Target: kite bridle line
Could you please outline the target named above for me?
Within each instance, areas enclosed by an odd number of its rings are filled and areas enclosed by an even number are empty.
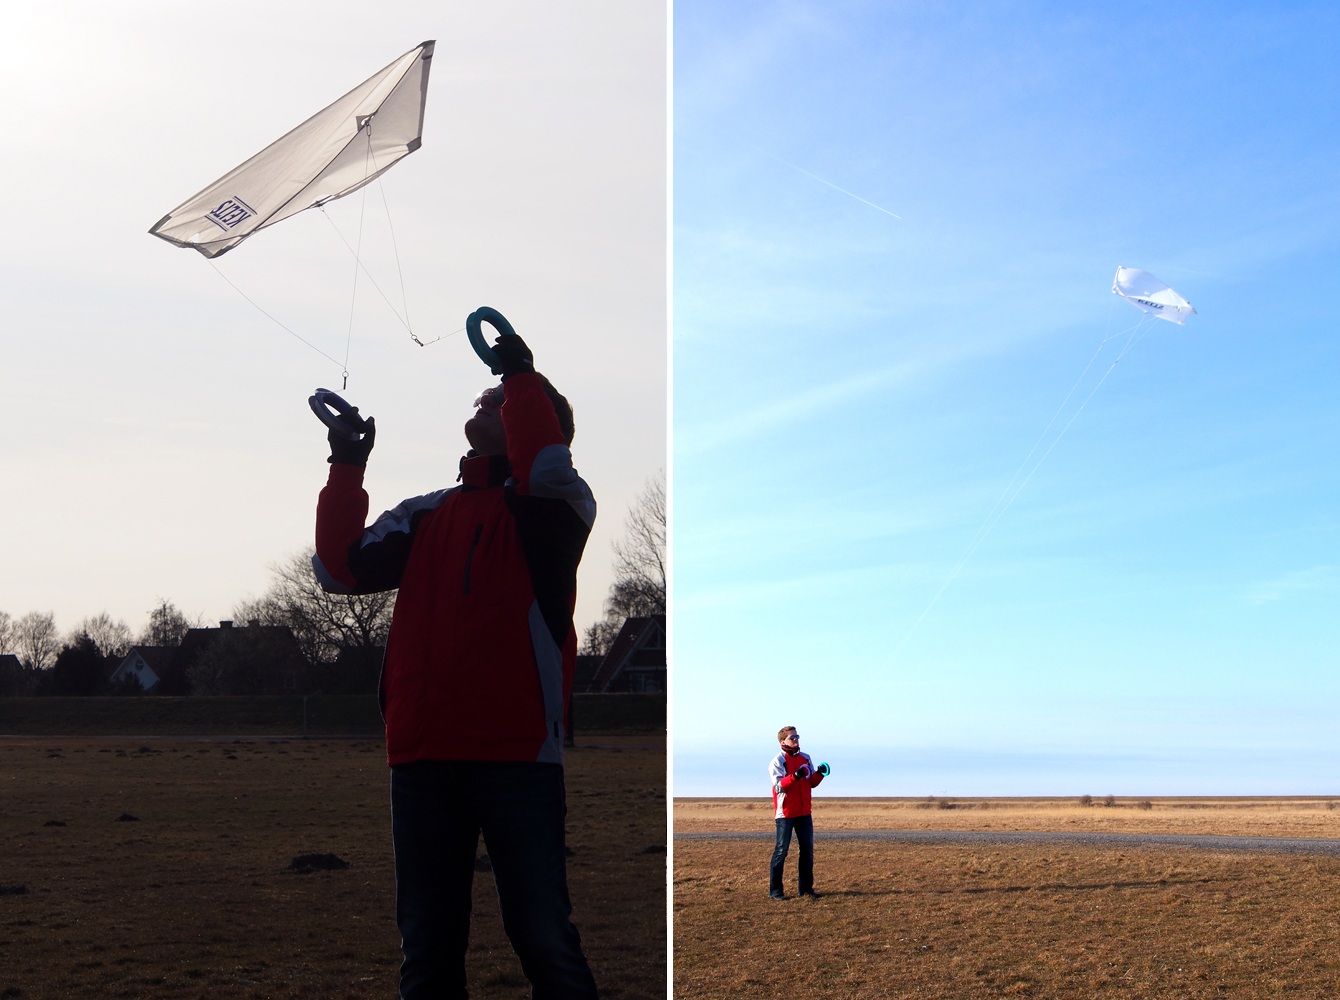
[[[355,310],[358,277],[361,266],[361,244],[366,204],[366,190],[369,173],[368,167],[372,160],[372,146],[371,142],[372,120],[370,116],[365,122],[367,149],[365,155],[365,173],[361,196],[357,248],[355,252],[355,264],[352,282],[350,311],[346,342],[345,367],[344,376],[346,389],[348,373],[347,366],[350,351]]]
[[[349,242],[325,208],[325,201],[316,204],[339,238],[355,259],[356,264],[376,290],[416,345],[426,347],[465,331],[464,327],[425,342],[416,335],[409,320],[407,296],[392,216],[381,175],[379,171],[375,175],[383,201],[402,293],[402,310],[395,306],[361,258],[359,253]],[[372,167],[376,171],[375,151],[371,151]]]

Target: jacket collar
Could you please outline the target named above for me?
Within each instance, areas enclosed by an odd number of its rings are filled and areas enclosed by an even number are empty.
[[[503,486],[511,475],[511,466],[507,455],[477,455],[463,457],[460,462],[460,474],[458,478],[465,489],[479,489]]]

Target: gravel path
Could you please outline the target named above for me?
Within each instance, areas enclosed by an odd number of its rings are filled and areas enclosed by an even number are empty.
[[[816,830],[815,840],[871,840],[915,843],[996,844],[1068,844],[1109,847],[1133,847],[1169,846],[1212,850],[1290,852],[1322,854],[1340,856],[1340,839],[1193,835],[1056,832],[929,831],[878,830],[860,831],[842,830],[830,831]],[[674,834],[674,840],[775,840],[772,831],[746,832],[691,832]]]

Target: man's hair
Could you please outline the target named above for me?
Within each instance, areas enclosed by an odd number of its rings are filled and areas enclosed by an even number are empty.
[[[566,444],[571,445],[575,432],[574,420],[572,407],[566,398],[556,390],[546,377],[537,373],[546,394],[554,407]]]
[[[780,743],[784,741],[789,733],[795,732],[796,727],[792,726],[787,726],[778,731],[778,742]]]

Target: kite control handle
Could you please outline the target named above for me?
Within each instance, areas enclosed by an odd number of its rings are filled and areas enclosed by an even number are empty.
[[[831,772],[830,765],[826,762],[821,762],[817,767],[817,773],[826,778]]]
[[[357,407],[351,405],[335,392],[318,387],[309,399],[309,405],[316,416],[334,432],[352,441],[357,441],[368,428],[367,422],[359,415]]]
[[[515,336],[515,331],[505,317],[497,310],[486,306],[482,306],[467,316],[466,332],[471,346],[482,361],[492,370],[501,369],[501,362],[498,356],[488,344],[482,333],[481,324],[486,321],[495,328],[500,335]]]

